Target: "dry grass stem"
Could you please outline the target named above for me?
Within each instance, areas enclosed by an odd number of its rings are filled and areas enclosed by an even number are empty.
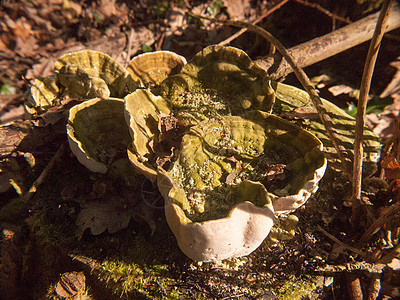
[[[353,174],[352,183],[352,222],[353,226],[357,226],[358,222],[359,208],[361,204],[361,193],[362,171],[363,149],[362,140],[363,142],[363,130],[365,122],[365,115],[367,103],[374,67],[378,54],[382,38],[384,34],[387,22],[388,21],[392,5],[393,0],[386,0],[383,4],[374,33],[371,41],[364,68],[360,90],[360,96],[358,101],[356,123],[354,149]]]

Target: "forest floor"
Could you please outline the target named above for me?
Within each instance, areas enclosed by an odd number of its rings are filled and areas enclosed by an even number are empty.
[[[248,22],[256,21],[289,48],[328,33],[377,11],[379,1],[320,0],[316,1],[290,0],[252,1],[248,0],[170,1],[143,0],[139,1],[107,0],[88,1],[54,0],[35,0],[30,1],[3,1],[0,7],[0,228],[0,299],[7,299],[240,299],[362,299],[353,292],[362,292],[365,299],[392,299],[400,297],[400,146],[399,112],[400,108],[400,30],[395,30],[384,36],[375,70],[370,93],[374,101],[368,110],[367,125],[381,139],[382,153],[375,172],[365,179],[360,224],[355,228],[351,223],[351,184],[343,173],[329,166],[317,192],[304,206],[294,212],[299,220],[291,238],[277,239],[267,238],[256,251],[245,257],[210,263],[194,263],[181,252],[165,220],[162,198],[153,184],[138,175],[134,182],[122,183],[112,178],[90,172],[79,163],[69,150],[65,128],[65,118],[44,121],[40,118],[29,121],[24,107],[25,97],[35,78],[52,75],[55,62],[62,54],[87,49],[105,52],[125,67],[133,57],[144,52],[169,49],[189,59],[206,46],[224,42],[237,32],[237,28],[189,17],[188,12],[224,19],[233,18]],[[350,113],[354,112],[369,44],[367,42],[304,69],[322,96]],[[253,59],[269,54],[270,44],[255,33],[246,32],[228,44],[243,50]],[[281,81],[302,88],[295,76],[291,74]],[[361,243],[360,239],[377,221],[381,223]],[[34,191],[29,188],[39,179],[39,184]],[[283,224],[288,220],[283,216],[279,221]]]

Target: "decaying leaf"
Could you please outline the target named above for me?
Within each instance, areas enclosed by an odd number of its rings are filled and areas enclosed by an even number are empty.
[[[382,166],[385,171],[385,175],[386,179],[391,179],[400,180],[400,163],[395,157],[389,156],[387,157],[385,157],[381,163]]]
[[[86,204],[82,204],[82,208],[77,217],[76,222],[77,227],[75,235],[78,239],[81,239],[86,229],[90,229],[91,235],[99,235],[107,230],[110,235],[128,227],[131,218],[140,219],[144,221],[151,228],[151,235],[155,232],[156,227],[152,210],[149,209],[144,202],[136,203],[129,202],[126,198],[133,197],[133,193],[129,193],[129,195],[124,195],[123,197],[111,196],[108,200],[100,202],[93,202]]]
[[[251,1],[247,0],[224,0],[222,1],[225,6],[230,17],[234,19],[238,19],[240,20],[245,19],[248,14],[250,13],[251,9]]]
[[[296,108],[292,111],[286,111],[281,114],[281,117],[293,120],[304,120],[317,119],[319,118],[318,113],[315,109],[316,108],[306,107],[300,107]]]
[[[107,201],[99,203],[95,202],[88,204],[82,209],[78,215],[76,222],[77,227],[75,236],[81,239],[85,230],[89,228],[92,235],[99,235],[107,230],[111,234],[128,227],[131,217],[135,215],[135,207],[131,208],[127,207],[126,199],[114,197]]]
[[[81,272],[66,272],[61,275],[61,278],[56,285],[55,289],[56,295],[62,299],[89,299],[85,290],[86,288],[86,280],[85,275]]]

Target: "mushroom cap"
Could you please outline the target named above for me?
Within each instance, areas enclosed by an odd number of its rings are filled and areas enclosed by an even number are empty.
[[[61,74],[64,67],[64,69],[70,65],[74,66],[79,69],[82,73],[86,72],[88,76],[96,78],[95,81],[99,81],[97,78],[104,80],[110,92],[110,97],[122,97],[136,89],[139,85],[130,76],[127,70],[120,65],[112,58],[108,55],[101,52],[90,50],[83,50],[76,52],[68,53],[62,56],[55,62],[55,66],[54,68],[57,74]]]
[[[183,57],[173,52],[169,51],[156,51],[142,54],[134,57],[129,64],[127,68],[128,71],[133,80],[137,82],[140,82],[142,86],[147,87],[151,83],[158,85],[169,76],[179,73],[181,69],[186,63],[186,59]]]
[[[128,148],[128,155],[129,159],[135,168],[137,169],[151,181],[155,181],[157,176],[154,154],[151,144],[158,143],[160,131],[158,127],[160,114],[164,114],[169,115],[171,111],[169,105],[162,97],[153,95],[149,90],[139,89],[124,98],[125,115],[126,121],[129,127],[129,131],[133,141]]]
[[[106,173],[108,165],[117,158],[126,155],[126,149],[131,140],[130,134],[124,118],[124,102],[122,99],[114,98],[105,99],[95,98],[74,106],[70,109],[67,127],[67,131],[69,144],[72,151],[80,162],[89,169],[94,172]]]
[[[260,67],[242,50],[232,47],[213,45],[207,47],[194,56],[182,69],[179,74],[168,77],[161,85],[161,95],[169,99],[175,109],[177,117],[181,114],[181,120],[193,125],[207,118],[228,114],[239,115],[245,111],[257,109],[269,112],[274,102],[274,91],[271,86],[271,82],[268,78],[268,74]]]
[[[57,78],[54,74],[46,77],[40,77],[34,80],[34,82],[30,89],[25,106],[27,111],[30,115],[34,115],[45,111],[49,108],[54,105],[54,101],[57,99],[59,92],[59,88],[57,85]]]
[[[244,181],[236,188],[238,189],[243,201],[233,207],[228,216],[218,219],[201,222],[193,222],[187,218],[181,207],[169,199],[174,198],[176,194],[183,193],[170,179],[164,170],[159,169],[157,184],[165,200],[165,212],[167,221],[177,240],[180,249],[190,258],[196,261],[213,261],[248,255],[260,246],[269,233],[273,225],[274,219],[274,213],[272,205],[264,186],[261,184],[248,181]],[[252,202],[261,198],[264,200],[265,204],[261,207],[256,206]]]

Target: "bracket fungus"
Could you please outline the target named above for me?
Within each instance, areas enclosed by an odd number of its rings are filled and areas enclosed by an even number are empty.
[[[153,150],[154,145],[159,143],[160,132],[159,128],[159,115],[162,114],[169,115],[171,111],[168,103],[161,96],[156,96],[149,91],[143,89],[139,89],[125,97],[125,112],[126,118],[132,138],[132,142],[128,148],[128,155],[131,162],[139,171],[152,181],[156,181],[156,175],[155,154]]]
[[[259,246],[269,233],[274,223],[275,213],[294,210],[303,204],[317,188],[326,168],[326,160],[322,150],[322,143],[312,134],[292,123],[270,113],[275,103],[276,84],[270,81],[266,72],[251,60],[246,53],[239,49],[214,45],[203,49],[187,65],[185,59],[169,51],[162,51],[141,55],[133,59],[126,70],[106,54],[88,50],[64,55],[56,62],[54,75],[37,81],[37,86],[31,88],[31,97],[27,105],[33,113],[51,107],[54,100],[64,97],[77,98],[86,101],[73,107],[70,111],[67,128],[70,146],[80,162],[93,171],[105,173],[113,160],[127,153],[130,161],[137,172],[156,182],[164,198],[166,219],[183,252],[192,259],[202,261],[211,261],[249,254]]]
[[[266,237],[272,228],[274,220],[274,213],[272,205],[264,186],[262,184],[248,181],[244,181],[236,186],[232,191],[232,197],[238,197],[243,201],[233,206],[227,215],[219,218],[202,222],[194,222],[187,217],[180,205],[167,199],[177,199],[185,197],[184,192],[166,175],[164,170],[159,170],[158,183],[159,188],[163,196],[166,200],[165,207],[165,212],[167,221],[177,240],[179,246],[184,253],[193,260],[200,261],[212,261],[247,255],[254,251]],[[258,202],[259,206],[252,204]]]
[[[167,78],[162,84],[162,96],[169,99],[174,107],[177,116],[182,122],[192,125],[207,118],[230,114],[239,115],[245,111],[257,109],[269,112],[272,108],[274,102],[275,94],[270,81],[266,72],[251,60],[245,52],[236,48],[213,45],[207,47],[194,56],[190,62],[184,66],[179,74]]]
[[[166,172],[159,167],[158,186],[166,201],[166,215],[168,223],[175,234],[182,250],[192,259],[205,261],[221,259],[250,253],[265,239],[273,225],[274,213],[295,209],[302,205],[316,189],[319,181],[323,176],[326,166],[326,160],[321,150],[322,145],[317,138],[293,124],[280,118],[261,111],[252,111],[242,116],[223,116],[219,118],[206,120],[194,126],[183,136],[180,149],[175,160]],[[218,226],[224,227],[222,236],[215,232]]]
[[[136,89],[139,83],[135,82],[130,76],[127,70],[120,65],[112,58],[108,55],[100,52],[89,50],[68,53],[60,57],[55,63],[53,75],[36,79],[33,84],[28,95],[25,105],[27,112],[31,115],[41,114],[56,104],[56,100],[61,100],[64,98],[70,98],[80,100],[85,100],[98,97],[102,98],[115,97],[122,97]]]
[[[139,82],[143,87],[147,87],[150,84],[158,85],[168,77],[175,74],[179,73],[181,69],[186,63],[186,59],[183,57],[173,52],[169,51],[157,51],[153,52],[144,53],[133,58],[129,64],[127,69],[134,81]]]
[[[156,176],[159,189],[164,197],[166,218],[184,253],[194,260],[208,261],[249,254],[264,240],[273,225],[274,213],[294,210],[303,204],[317,188],[326,168],[326,160],[322,151],[322,143],[310,133],[291,123],[268,113],[273,106],[275,93],[265,71],[259,67],[241,50],[232,47],[210,46],[199,53],[183,67],[180,73],[166,78],[161,84],[161,97],[153,95],[149,90],[139,90],[125,97],[125,107],[133,141],[128,151],[131,163],[153,181]],[[179,142],[167,164],[161,167],[157,166],[155,149],[160,141],[160,117],[162,113],[174,117],[184,132],[175,132],[179,137]]]
[[[71,150],[82,164],[93,172],[106,173],[108,166],[115,160],[122,157],[126,152],[126,148],[130,141],[130,134],[124,118],[124,103],[122,99],[114,98],[103,99],[99,98],[95,98],[74,106],[70,109],[67,127],[68,140]]]
[[[79,52],[68,53],[59,58],[55,63],[55,71],[62,86],[66,89],[68,94],[72,96],[89,98],[100,97],[121,97],[134,90],[138,87],[138,83],[133,80],[125,68],[124,68],[108,55],[97,51],[88,50],[78,51]]]

